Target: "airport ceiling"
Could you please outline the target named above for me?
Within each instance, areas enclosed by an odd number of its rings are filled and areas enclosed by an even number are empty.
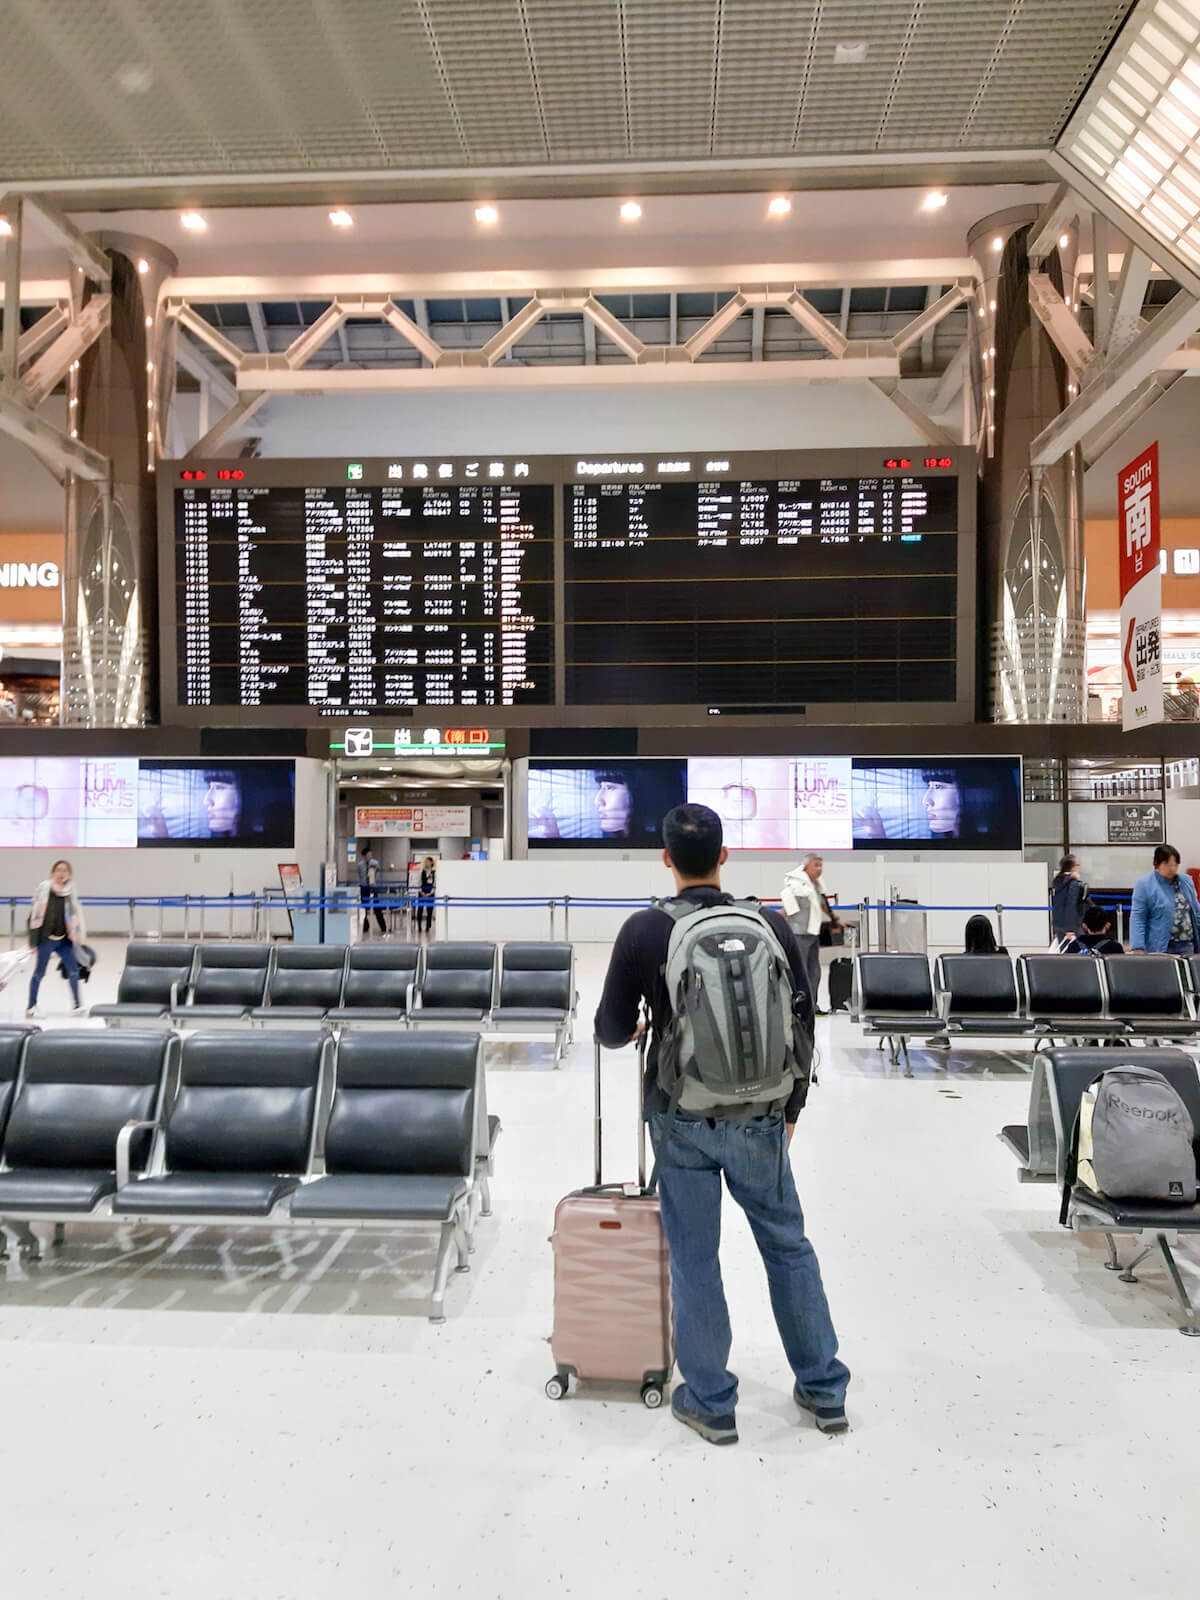
[[[1052,146],[1132,6],[1128,0],[96,0],[8,0],[0,17],[0,186],[55,191],[68,209],[314,199],[446,199],[488,191],[491,195],[612,193],[638,178],[639,192],[759,188],[1044,180],[1042,153]]]

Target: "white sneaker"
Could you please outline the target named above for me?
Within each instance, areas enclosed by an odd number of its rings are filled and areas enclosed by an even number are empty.
[[[30,1019],[39,1018],[41,1015],[40,1011],[34,1006],[29,1006],[25,1012],[25,1018]]]
[[[76,1016],[87,1015],[88,1011],[88,1007],[84,1005],[79,1005],[74,1007],[71,1014]]]

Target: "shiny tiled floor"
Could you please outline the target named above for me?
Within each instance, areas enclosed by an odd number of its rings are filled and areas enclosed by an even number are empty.
[[[429,1252],[403,1237],[78,1228],[36,1268],[9,1262],[0,1293],[0,1369],[5,1445],[0,1457],[6,1600],[161,1595],[176,1600],[322,1600],[352,1596],[640,1597],[1021,1597],[1070,1583],[1097,1597],[1179,1595],[1194,1586],[1200,1342],[1181,1338],[1160,1268],[1132,1287],[1101,1270],[1101,1251],[1060,1231],[1051,1189],[1019,1186],[996,1129],[1023,1116],[1028,1080],[1002,1055],[914,1056],[915,1080],[897,1076],[843,1018],[819,1025],[824,1069],[793,1149],[800,1187],[854,1381],[851,1436],[827,1442],[794,1414],[759,1266],[740,1216],[728,1216],[725,1264],[742,1386],[739,1447],[719,1452],[622,1392],[583,1392],[556,1406],[543,1397],[552,1296],[548,1234],[556,1198],[590,1176],[590,1026],[606,951],[581,948],[582,1032],[566,1072],[516,1048],[496,1049],[488,1092],[504,1122],[492,1219],[481,1222],[471,1275],[451,1281],[445,1327],[425,1321]],[[632,1055],[605,1059],[613,1174],[632,1171]],[[121,954],[115,942],[102,952],[90,999],[111,997]],[[47,1005],[66,1009],[66,986],[55,978]],[[1192,1284],[1200,1291],[1196,1252],[1185,1246]]]

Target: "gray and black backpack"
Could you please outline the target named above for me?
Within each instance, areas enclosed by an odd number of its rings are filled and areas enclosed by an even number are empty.
[[[1066,1221],[1072,1183],[1077,1182],[1102,1198],[1193,1205],[1198,1191],[1193,1123],[1183,1099],[1162,1073],[1130,1062],[1102,1072],[1084,1092],[1074,1130],[1060,1220]]]
[[[805,997],[799,1016],[794,1010],[792,974],[778,938],[753,900],[702,907],[684,898],[657,903],[674,920],[664,972],[672,1016],[657,1046],[658,1082],[674,1106],[695,1117],[757,1115],[783,1107],[797,1082],[809,1082],[812,1060],[811,997]]]

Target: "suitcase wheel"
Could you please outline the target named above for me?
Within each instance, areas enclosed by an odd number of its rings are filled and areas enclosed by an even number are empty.
[[[663,1389],[659,1384],[650,1382],[643,1385],[641,1389],[641,1397],[643,1405],[649,1409],[656,1409],[662,1406],[664,1397]]]
[[[548,1398],[555,1401],[561,1400],[568,1395],[569,1379],[566,1375],[556,1373],[545,1385],[545,1392]]]

